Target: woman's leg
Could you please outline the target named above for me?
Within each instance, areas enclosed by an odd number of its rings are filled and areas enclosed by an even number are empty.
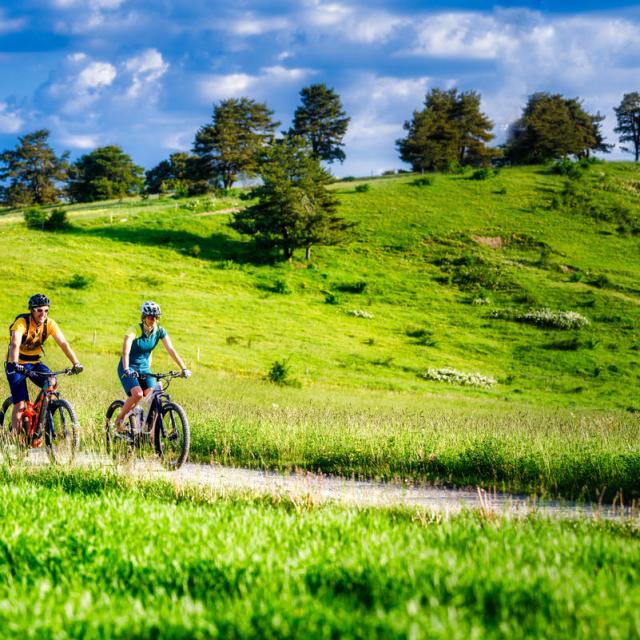
[[[143,389],[139,386],[135,386],[130,390],[129,395],[116,419],[116,423],[122,423],[125,415],[135,407],[135,406],[143,396]]]

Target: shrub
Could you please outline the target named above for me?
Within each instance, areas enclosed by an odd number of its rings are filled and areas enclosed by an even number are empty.
[[[271,290],[275,293],[282,294],[288,294],[292,292],[287,282],[283,279],[276,279]]]
[[[339,304],[339,299],[337,295],[333,293],[328,291],[324,291],[325,299],[325,303],[328,304],[334,305]]]
[[[597,288],[603,288],[610,287],[612,284],[610,280],[607,276],[603,274],[598,275],[593,277],[587,280],[586,283]]]
[[[360,281],[337,283],[333,286],[336,290],[347,293],[359,294],[364,292],[367,286],[367,281],[358,280]]]
[[[47,212],[38,207],[30,207],[23,212],[24,219],[28,229],[38,229],[43,230],[48,216]]]
[[[488,167],[481,167],[483,168],[476,169],[471,175],[469,179],[476,180],[480,181],[489,179],[495,177],[496,173],[492,168]]]
[[[432,186],[434,183],[434,178],[432,177],[423,176],[415,179],[410,183],[412,186],[419,187]]]
[[[201,248],[198,244],[194,244],[189,250],[189,255],[196,258],[200,256],[201,252]]]
[[[461,372],[452,368],[430,369],[418,375],[424,379],[431,380],[464,386],[473,386],[489,388],[496,384],[496,380],[491,377],[482,375],[478,373],[469,373]]]
[[[275,360],[272,364],[265,378],[268,382],[282,386],[290,386],[299,387],[300,383],[290,377],[290,367],[286,360]]]
[[[367,183],[362,183],[364,184],[360,184],[355,187],[355,191],[359,193],[365,193],[369,191],[371,186]]]
[[[435,346],[436,343],[432,336],[431,332],[423,328],[418,328],[410,327],[405,330],[405,333],[407,336],[415,339],[416,343],[422,346]]]
[[[66,211],[60,208],[56,208],[51,211],[48,217],[44,223],[44,230],[59,230],[64,229],[69,227],[69,224]]]
[[[84,289],[90,286],[95,280],[95,276],[84,276],[80,274],[73,274],[69,281],[64,283],[64,286],[69,288],[76,289]]]

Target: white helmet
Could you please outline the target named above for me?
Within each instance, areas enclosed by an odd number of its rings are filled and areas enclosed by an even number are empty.
[[[161,315],[161,311],[160,306],[156,303],[152,301],[145,301],[141,306],[141,314],[145,316],[151,316],[158,317]]]

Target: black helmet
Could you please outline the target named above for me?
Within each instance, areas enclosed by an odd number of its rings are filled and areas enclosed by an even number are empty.
[[[28,306],[30,310],[37,307],[46,306],[50,306],[50,300],[46,295],[39,293],[40,294],[35,294],[30,297],[28,302]]]

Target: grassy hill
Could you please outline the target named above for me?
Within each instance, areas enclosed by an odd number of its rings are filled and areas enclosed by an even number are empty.
[[[510,168],[481,181],[470,175],[403,176],[335,183],[342,216],[358,223],[348,244],[314,248],[311,260],[264,264],[247,241],[228,228],[229,210],[246,204],[236,198],[179,200],[164,198],[66,207],[73,226],[61,233],[26,230],[18,211],[0,217],[1,278],[0,315],[8,325],[34,291],[46,291],[53,300],[52,312],[88,369],[82,380],[64,382],[86,420],[98,426],[108,399],[121,394],[115,372],[124,329],[137,320],[140,301],[151,297],[163,306],[162,322],[197,375],[179,391],[192,410],[192,419],[207,435],[200,454],[243,463],[305,466],[305,454],[292,444],[311,421],[320,447],[323,429],[343,433],[347,461],[371,431],[371,414],[378,437],[366,445],[379,452],[381,440],[397,451],[401,431],[412,434],[407,450],[429,449],[446,437],[439,425],[452,421],[465,437],[447,441],[447,447],[468,446],[470,431],[495,434],[523,447],[514,423],[549,425],[535,412],[554,412],[556,442],[565,445],[585,411],[597,424],[584,438],[607,440],[613,452],[634,447],[638,433],[638,327],[640,292],[638,199],[640,171],[627,163],[594,163],[572,177],[553,173],[548,167]],[[424,378],[424,373],[444,367],[495,379],[492,387],[459,386]],[[299,388],[278,389],[261,381],[275,361],[284,361]],[[263,420],[271,425],[262,448],[245,460],[238,449],[250,450]],[[546,323],[585,318],[581,329],[550,328]],[[62,354],[51,345],[48,361],[62,363]],[[545,425],[525,442],[546,440]],[[296,453],[285,462],[276,446]],[[157,367],[168,366],[164,354],[157,354]],[[343,471],[354,467],[333,464],[323,468]],[[424,441],[425,424],[437,440]],[[366,472],[367,457],[355,467]],[[284,440],[273,446],[274,433]],[[618,425],[607,430],[606,419]],[[540,311],[551,309],[551,320]]]

